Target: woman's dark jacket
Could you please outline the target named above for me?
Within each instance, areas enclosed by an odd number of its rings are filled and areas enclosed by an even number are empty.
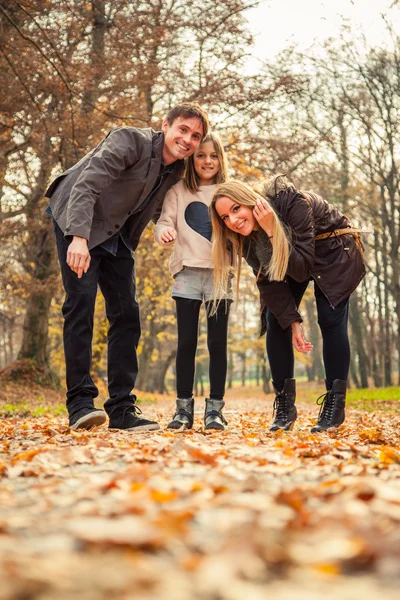
[[[352,226],[348,218],[333,206],[314,193],[297,191],[292,187],[288,187],[269,200],[288,231],[292,246],[288,266],[287,275],[299,283],[312,278],[326,297],[333,309],[341,302],[349,297],[365,275],[365,267],[362,256],[353,234],[335,235],[334,231]],[[267,307],[277,319],[282,328],[286,328],[296,321],[302,321],[286,278],[283,282],[271,281],[263,272],[269,263],[272,251],[272,246],[266,233],[261,228],[255,235],[245,239],[243,255],[256,274],[261,270],[257,282],[260,294],[262,315]],[[316,235],[332,232],[331,236],[322,240],[315,240]],[[265,333],[265,318],[261,331]]]

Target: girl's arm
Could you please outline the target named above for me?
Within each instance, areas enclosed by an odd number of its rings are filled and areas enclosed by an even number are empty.
[[[155,227],[154,235],[157,242],[164,244],[171,244],[176,238],[177,233],[176,228],[178,201],[178,195],[174,186],[166,194],[164,201],[161,215]]]

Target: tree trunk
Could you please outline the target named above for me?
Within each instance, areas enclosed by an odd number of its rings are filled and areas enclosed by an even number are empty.
[[[353,346],[355,349],[358,359],[358,364],[361,387],[368,388],[368,382],[369,362],[368,357],[365,351],[363,337],[363,322],[361,316],[361,309],[358,295],[356,291],[351,298],[349,306],[350,320],[354,342]]]
[[[231,389],[233,385],[233,355],[231,350],[229,350],[228,357],[228,371],[227,376],[228,374],[227,381],[227,389]]]
[[[385,315],[384,326],[384,382],[385,386],[392,386],[392,351],[391,328],[390,318],[391,314],[389,294],[388,262],[388,258],[386,254],[383,253],[383,269],[385,285],[384,288],[384,311]]]
[[[173,350],[167,357],[162,365],[159,365],[157,371],[158,375],[156,379],[156,391],[161,394],[167,391],[165,383],[166,375],[167,371],[170,366],[176,355],[176,350]]]
[[[304,302],[307,314],[309,330],[309,334],[310,342],[314,345],[314,350],[312,354],[312,363],[310,367],[307,367],[307,372],[309,381],[313,381],[316,379],[320,379],[324,377],[324,371],[321,348],[321,338],[315,314],[315,303],[314,296]]]
[[[361,388],[360,383],[358,378],[356,365],[354,357],[354,353],[352,353],[350,365],[350,374],[351,378],[350,381],[352,380],[356,388]]]
[[[265,394],[269,394],[271,392],[270,377],[271,377],[270,372],[266,367],[265,362],[262,365],[262,374],[263,386],[263,390]]]
[[[20,350],[17,359],[29,358],[35,360],[38,364],[47,368],[49,367],[48,339],[48,320],[51,301],[54,294],[56,280],[55,276],[54,237],[52,231],[52,226],[47,219],[40,229],[32,223],[33,231],[29,234],[28,247],[35,258],[32,276],[32,291],[27,303],[27,307],[23,325],[23,336]]]
[[[33,289],[27,303],[26,313],[23,328],[23,338],[18,358],[31,358],[47,368],[49,359],[48,350],[48,324],[50,304],[55,291],[55,267],[55,247],[52,226],[47,218],[42,215],[43,207],[41,202],[51,170],[51,165],[43,162],[27,213],[27,227],[29,234],[27,245],[28,250],[27,262],[34,262],[32,275]],[[88,101],[93,102],[99,93],[96,82],[97,74],[103,66],[105,25],[104,16],[104,2],[99,2],[93,9],[92,64],[95,73],[93,93],[88,95]],[[51,156],[52,150],[50,140],[46,138],[43,145],[42,156]],[[50,103],[47,114],[52,115],[53,107]],[[84,104],[82,109],[84,113],[88,113],[88,105]],[[89,111],[93,111],[93,107],[89,106]]]
[[[394,296],[396,308],[397,324],[397,328],[395,338],[397,341],[396,348],[397,346],[397,361],[398,381],[398,385],[400,385],[400,278],[398,266],[393,264],[393,272],[394,292]]]
[[[91,3],[92,18],[91,16],[92,26],[91,39],[92,45],[91,60],[92,76],[90,79],[88,87],[85,90],[83,95],[85,100],[82,105],[82,111],[87,114],[93,113],[93,106],[97,100],[99,93],[99,85],[102,79],[104,68],[104,50],[105,36],[107,29],[107,22],[105,14],[105,4],[104,0],[97,0]]]
[[[3,368],[7,363],[7,333],[6,322],[5,318],[0,316],[0,368]]]
[[[244,388],[246,384],[246,374],[247,376],[246,367],[247,367],[246,360],[246,355],[245,353],[241,353],[240,356],[242,361],[241,378],[241,383]]]
[[[375,327],[376,323],[373,317],[371,317],[369,309],[369,305],[367,303],[366,309],[366,313],[369,325],[369,341],[368,345],[370,356],[371,373],[373,381],[375,387],[382,387],[382,372],[379,365],[378,352],[378,348],[379,342]]]
[[[203,367],[201,363],[196,364],[195,377],[195,395],[198,396],[204,396],[204,390],[203,371]]]
[[[146,390],[146,383],[148,380],[148,375],[150,370],[151,360],[154,348],[154,339],[151,332],[151,323],[150,326],[150,334],[146,337],[143,345],[143,349],[139,357],[139,370],[137,379],[136,383],[136,387],[141,390]]]

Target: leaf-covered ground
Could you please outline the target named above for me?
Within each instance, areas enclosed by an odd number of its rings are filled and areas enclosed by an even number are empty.
[[[164,429],[151,433],[109,432],[105,426],[90,432],[70,433],[64,416],[14,416],[10,410],[0,424],[0,600],[42,599],[46,600],[123,598],[177,600],[262,600],[269,596],[277,600],[352,599],[397,600],[400,583],[400,417],[394,402],[380,411],[349,410],[346,424],[335,434],[312,436],[309,431],[319,409],[315,405],[299,401],[300,418],[292,434],[269,434],[271,398],[234,398],[224,412],[230,426],[226,432],[206,433],[202,427],[203,402],[198,402],[194,431],[173,434],[165,429],[174,404],[169,399],[142,405],[145,416],[158,418]]]

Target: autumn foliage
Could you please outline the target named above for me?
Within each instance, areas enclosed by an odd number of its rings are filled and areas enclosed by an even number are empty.
[[[317,412],[313,404],[299,403],[300,417],[293,434],[269,434],[270,399],[232,399],[224,412],[230,424],[225,432],[205,432],[202,424],[203,404],[197,400],[194,431],[176,434],[165,429],[152,433],[108,432],[104,427],[91,432],[70,432],[59,416],[36,419],[11,418],[1,424],[0,499],[0,572],[2,579],[0,598],[86,597],[98,600],[108,596],[174,600],[182,598],[234,600],[240,595],[256,600],[270,594],[278,598],[293,598],[298,588],[308,598],[357,598],[394,600],[400,580],[399,505],[400,445],[400,418],[388,412],[349,411],[346,423],[338,432],[319,436],[309,434]],[[144,413],[166,425],[173,406],[169,400],[143,405]]]

